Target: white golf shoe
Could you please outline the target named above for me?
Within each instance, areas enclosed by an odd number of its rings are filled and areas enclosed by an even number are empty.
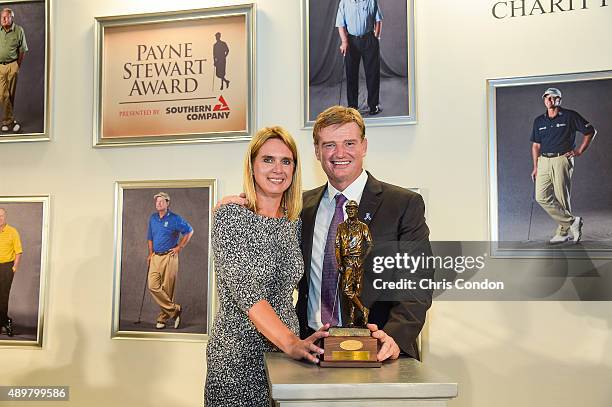
[[[574,243],[578,243],[582,237],[582,233],[583,221],[582,217],[575,217],[575,218],[574,222],[570,225],[570,230],[573,236],[573,241]]]
[[[568,235],[560,235],[558,232],[555,236],[550,239],[550,244],[559,244],[564,243],[570,240],[572,238]]]

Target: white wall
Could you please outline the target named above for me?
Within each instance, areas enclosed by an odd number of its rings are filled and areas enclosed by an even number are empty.
[[[168,1],[122,0],[93,1],[56,0],[53,5],[53,67],[52,142],[0,145],[0,195],[52,194],[49,299],[45,349],[0,349],[0,385],[71,385],[71,406],[195,406],[201,404],[205,374],[204,347],[199,343],[109,340],[113,262],[113,181],[120,180],[218,178],[221,196],[240,190],[240,165],[245,143],[99,149],[91,148],[94,16],[163,11],[169,7]],[[612,36],[612,7],[495,21],[489,12],[494,1],[416,0],[417,42],[418,126],[370,128],[367,167],[380,179],[406,186],[423,188],[433,240],[482,240],[487,238],[486,78],[505,77],[611,69],[612,63],[609,40]],[[439,302],[432,307],[425,362],[459,381],[460,397],[451,405],[462,406],[605,406],[612,405],[612,312],[608,303],[527,302]],[[306,159],[304,170],[306,188],[318,186],[324,178],[313,158],[310,132],[300,129],[300,8],[297,0],[258,0],[257,28],[258,125],[281,124],[293,132]],[[230,3],[201,0],[183,0],[180,8],[197,8]]]

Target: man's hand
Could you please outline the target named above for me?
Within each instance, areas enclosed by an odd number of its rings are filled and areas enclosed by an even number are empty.
[[[583,152],[578,149],[574,150],[571,150],[563,155],[565,155],[565,157],[571,158],[572,157],[577,157],[581,156]]]
[[[12,267],[12,272],[15,273],[16,273],[18,268],[16,267],[18,266],[14,265]]]
[[[304,340],[297,340],[289,346],[286,352],[291,358],[298,360],[305,359],[313,363],[318,363],[319,359],[315,355],[320,355],[324,353],[323,349],[314,344],[315,342],[320,339],[329,335],[327,331],[331,324],[326,324]]]
[[[244,192],[237,196],[235,195],[226,196],[222,198],[222,199],[218,201],[214,209],[215,210],[216,210],[222,205],[234,203],[242,206],[246,206],[248,202],[246,199],[246,195]]]
[[[376,324],[367,324],[367,326],[371,332],[371,336],[377,339],[381,344],[380,350],[377,355],[377,360],[381,362],[388,359],[392,359],[393,360],[398,358],[400,353],[400,348],[392,337],[386,334],[383,330],[379,330]]]
[[[536,182],[535,181],[537,174],[537,167],[534,167],[532,172],[531,175],[532,182]]]
[[[154,254],[155,253],[149,253],[147,257],[147,264],[150,264],[151,259]]]
[[[178,253],[183,249],[179,246],[173,247],[175,248],[170,249],[170,255],[173,256],[180,254]]]
[[[342,55],[345,56],[348,50],[349,45],[348,42],[342,42],[340,48],[339,48]]]

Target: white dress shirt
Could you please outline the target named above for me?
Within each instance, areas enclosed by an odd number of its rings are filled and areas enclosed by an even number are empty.
[[[362,170],[361,175],[343,191],[339,191],[328,182],[326,190],[323,195],[316,214],[313,236],[310,275],[307,315],[308,315],[308,324],[311,329],[318,330],[323,325],[321,321],[321,285],[324,254],[328,231],[335,211],[335,197],[338,193],[342,193],[347,199],[343,206],[344,212],[344,219],[346,219],[346,203],[350,200],[354,200],[359,204],[368,178],[366,171]],[[341,317],[340,302],[338,298],[337,305],[338,318],[340,325],[342,322]]]

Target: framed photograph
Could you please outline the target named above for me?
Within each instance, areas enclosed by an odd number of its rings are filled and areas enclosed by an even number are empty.
[[[37,196],[0,196],[0,347],[42,347],[46,307],[47,258],[49,239],[49,205],[50,199],[47,194]]]
[[[112,330],[111,338],[121,338],[196,341],[206,341],[214,313],[214,282],[210,251],[211,212],[216,200],[216,180],[212,179],[169,181],[133,181],[116,183],[115,232],[115,261]]]
[[[488,80],[489,138],[489,201],[490,235],[498,255],[529,257],[612,258],[612,182],[607,181],[612,170],[612,138],[606,137],[612,130],[612,71],[593,72]],[[534,154],[537,159],[537,166],[534,174]],[[581,152],[586,141],[589,147]],[[538,151],[533,152],[534,143]]]
[[[174,143],[210,142],[249,139],[255,121],[255,13],[253,4],[205,9],[96,18],[95,40],[94,118],[93,146],[114,146]]]
[[[361,111],[368,126],[415,124],[416,120],[414,9],[414,0],[362,0],[357,2],[345,0],[302,0],[302,99],[303,127],[311,128],[318,114],[330,106],[339,105],[354,107]],[[342,36],[346,38],[346,49],[342,48]],[[365,21],[361,25],[355,21]]]
[[[50,139],[49,132],[50,110],[49,106],[50,96],[50,26],[51,0],[21,0],[19,1],[0,1],[0,5],[3,21],[1,29],[5,39],[5,47],[0,54],[0,96],[0,107],[1,111],[0,122],[0,142],[46,141]]]

